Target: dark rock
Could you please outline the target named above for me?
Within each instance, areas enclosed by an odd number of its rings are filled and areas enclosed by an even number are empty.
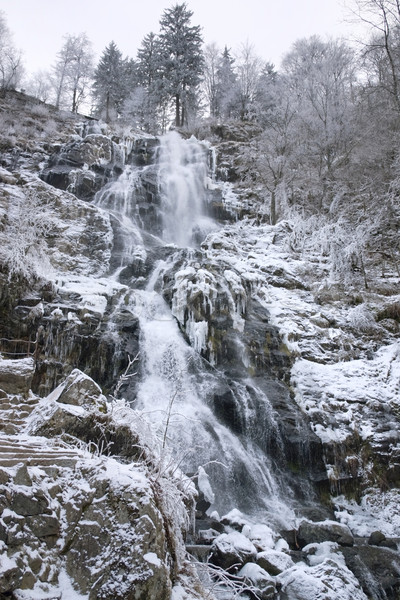
[[[4,485],[7,484],[10,479],[10,475],[4,470],[0,468],[0,485]]]
[[[105,399],[102,394],[102,390],[90,377],[83,373],[78,369],[74,369],[63,383],[58,386],[51,394],[50,398],[60,403],[80,406],[95,407],[105,409]]]
[[[21,463],[23,464],[18,465],[13,480],[16,485],[31,486],[32,486],[32,481],[28,471],[28,469],[25,463]]]
[[[389,549],[381,547],[366,545],[362,545],[351,548],[343,546],[341,550],[344,555],[347,567],[353,572],[359,581],[367,597],[377,599],[383,598],[398,599],[400,591],[400,558],[399,554]]]
[[[41,538],[51,536],[57,536],[60,531],[60,526],[59,522],[57,518],[51,515],[38,515],[36,516],[28,516],[26,519],[26,523],[36,537]]]
[[[4,523],[0,520],[0,541],[7,543],[7,528]]]
[[[354,546],[354,539],[349,528],[345,525],[330,521],[325,521],[317,523],[313,523],[308,521],[302,521],[299,527],[297,537],[300,547],[303,547],[309,544],[316,543],[321,543],[327,541],[335,542],[342,546]]]
[[[19,491],[14,491],[10,504],[10,509],[19,515],[26,516],[37,515],[49,512],[49,505],[43,493],[39,490],[29,495],[25,492]]]
[[[379,531],[375,531],[370,534],[368,541],[368,544],[371,545],[379,546],[386,538],[384,534]]]

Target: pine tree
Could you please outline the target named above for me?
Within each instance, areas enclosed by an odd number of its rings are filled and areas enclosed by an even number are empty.
[[[152,32],[145,36],[137,53],[136,86],[139,87],[131,92],[129,100],[129,111],[136,111],[136,120],[140,112],[139,124],[143,129],[151,133],[157,133],[160,129],[163,130],[162,123],[165,105],[168,98],[162,67],[162,62],[161,44],[159,38]]]
[[[237,80],[234,68],[234,60],[231,56],[230,51],[226,45],[220,59],[217,74],[216,106],[216,116],[228,118],[232,116],[234,98],[236,94]]]
[[[163,60],[163,70],[168,92],[174,100],[175,106],[175,124],[178,128],[187,122],[187,111],[191,103],[194,104],[201,79],[203,64],[202,43],[201,30],[200,26],[191,26],[190,22],[193,12],[188,9],[186,3],[177,4],[171,8],[165,10],[160,21],[160,38]]]
[[[108,122],[120,114],[121,114],[123,103],[127,95],[127,87],[128,71],[132,70],[128,64],[127,60],[122,58],[122,54],[115,43],[112,41],[105,49],[97,66],[94,74],[93,95],[96,102],[97,111],[104,116],[105,121]]]

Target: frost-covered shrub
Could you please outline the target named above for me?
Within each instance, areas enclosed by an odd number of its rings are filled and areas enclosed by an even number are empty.
[[[0,255],[0,259],[7,269],[9,279],[23,279],[31,281],[48,271],[51,266],[47,254],[47,246],[46,239],[51,227],[51,221],[50,214],[35,192],[29,191],[24,195],[10,197],[7,213],[5,217],[5,223],[2,233],[3,240]]]
[[[360,304],[349,310],[348,317],[349,322],[351,326],[355,329],[359,331],[366,332],[371,332],[378,328],[377,327],[374,317],[370,310],[364,304]]]
[[[33,105],[30,110],[31,115],[37,117],[47,119],[49,116],[49,110],[47,106],[43,104],[36,104],[38,105]]]

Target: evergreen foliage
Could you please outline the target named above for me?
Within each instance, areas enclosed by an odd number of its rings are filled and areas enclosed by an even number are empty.
[[[109,122],[121,114],[123,103],[127,95],[128,89],[128,61],[123,59],[122,54],[113,40],[104,51],[94,73],[93,94],[96,104],[96,112],[102,116],[106,122]]]
[[[187,112],[195,105],[196,95],[201,79],[203,66],[202,39],[200,26],[193,26],[189,24],[193,13],[187,7],[185,3],[177,4],[171,8],[165,10],[160,21],[160,37],[161,50],[163,57],[162,72],[166,82],[166,89],[175,102],[175,126],[180,127],[187,123]]]

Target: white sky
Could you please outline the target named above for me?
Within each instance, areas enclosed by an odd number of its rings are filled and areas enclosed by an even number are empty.
[[[134,58],[144,36],[152,31],[158,34],[160,17],[165,9],[183,1],[178,0],[0,0],[0,8],[5,14],[7,23],[14,36],[15,45],[24,52],[24,60],[28,73],[41,69],[47,69],[54,63],[57,53],[63,44],[63,35],[85,33],[92,42],[98,59],[109,42],[113,39],[124,55]],[[348,12],[344,5],[345,0],[187,0],[186,4],[193,13],[191,24],[201,26],[205,43],[216,42],[221,49],[226,45],[234,51],[247,42],[253,45],[255,53],[265,60],[273,62],[278,68],[282,57],[297,39],[317,34],[324,38],[328,36],[350,39],[354,26],[348,24]]]

